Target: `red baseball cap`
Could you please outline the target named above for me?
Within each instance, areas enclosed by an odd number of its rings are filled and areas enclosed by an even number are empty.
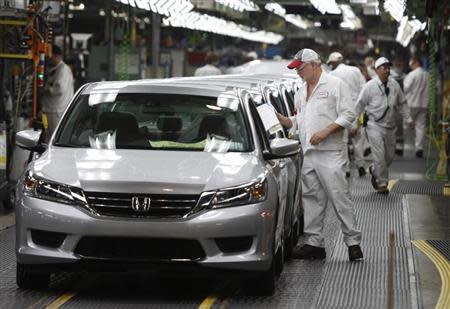
[[[293,61],[289,63],[287,67],[290,69],[294,69],[298,67],[304,63],[307,62],[315,60],[320,60],[319,56],[315,51],[311,49],[306,48],[297,52],[297,53],[294,57]]]

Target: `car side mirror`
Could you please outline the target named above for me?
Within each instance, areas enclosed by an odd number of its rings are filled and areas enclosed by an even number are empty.
[[[300,143],[296,140],[284,138],[276,138],[270,141],[271,152],[267,151],[263,153],[264,159],[274,159],[288,157],[296,155],[301,151]]]
[[[40,137],[42,133],[42,131],[29,130],[24,130],[16,133],[15,140],[15,144],[19,147],[30,151],[34,151],[38,153],[43,153],[46,149],[46,145],[42,144],[40,141]]]

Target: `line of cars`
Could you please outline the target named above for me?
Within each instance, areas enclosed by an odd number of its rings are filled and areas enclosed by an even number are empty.
[[[30,163],[16,187],[16,223],[17,284],[23,288],[40,288],[48,286],[51,273],[63,270],[94,269],[123,270],[137,267],[141,269],[180,266],[198,266],[208,269],[237,270],[251,276],[254,293],[273,294],[277,276],[282,272],[285,257],[289,257],[303,229],[300,178],[299,173],[303,158],[299,142],[279,124],[274,110],[291,117],[294,113],[293,96],[297,86],[295,76],[287,75],[247,75],[92,83],[82,87],[73,98],[48,145],[39,142],[40,132],[28,130],[16,134],[16,145],[42,154]]]

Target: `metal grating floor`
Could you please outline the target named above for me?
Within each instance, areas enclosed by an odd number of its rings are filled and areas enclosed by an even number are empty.
[[[429,195],[442,195],[445,182],[431,181],[413,181],[399,180],[393,188],[392,193],[408,194]]]
[[[374,192],[369,181],[369,176],[352,182],[352,191],[357,219],[363,234],[361,246],[365,255],[364,261],[356,263],[348,263],[347,247],[338,244],[343,242],[341,232],[338,238],[336,247],[331,258],[328,263],[316,308],[381,308],[386,307],[387,297],[388,239],[390,230],[396,234],[395,251],[394,302],[395,308],[411,308],[411,297],[408,264],[408,248],[410,241],[407,236],[403,219],[403,196],[398,194],[381,195]]]

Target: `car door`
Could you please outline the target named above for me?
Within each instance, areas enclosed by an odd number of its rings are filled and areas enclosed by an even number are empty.
[[[296,239],[297,235],[293,235],[297,232],[294,227],[298,227],[299,215],[299,200],[298,187],[300,183],[300,178],[299,180],[300,173],[299,156],[294,156],[285,158],[286,167],[288,174],[287,202],[286,211],[286,216],[284,229],[286,244],[288,245]],[[267,86],[263,87],[264,97],[267,103],[271,104],[280,113],[289,117],[289,107],[275,86]],[[282,137],[287,137],[288,131],[281,129],[276,133]],[[292,247],[286,246],[288,257],[292,250]]]
[[[265,151],[270,152],[270,141],[277,137],[284,137],[282,126],[277,120],[275,114],[272,115],[275,117],[271,122],[267,120],[267,113],[273,112],[272,107],[268,107],[267,104],[262,104],[262,99],[258,104],[256,101],[248,91],[241,91],[241,96],[246,105],[248,106],[250,114],[253,120],[261,149],[260,150],[262,154]],[[273,176],[277,184],[278,200],[277,225],[275,237],[277,246],[283,243],[285,234],[284,232],[285,228],[286,209],[288,202],[288,189],[289,177],[285,158],[280,158],[278,159],[264,160],[265,166],[267,169]]]

